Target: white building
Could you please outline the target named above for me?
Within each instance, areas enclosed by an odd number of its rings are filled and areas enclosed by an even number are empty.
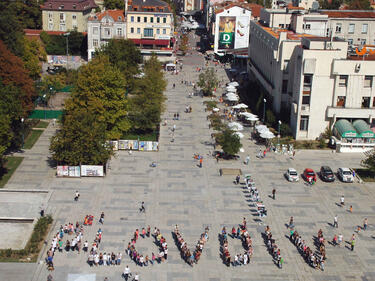
[[[88,25],[88,60],[91,60],[94,54],[96,49],[100,49],[104,45],[111,39],[126,39],[126,22],[124,12],[123,10],[107,10],[99,13],[97,13],[93,16],[89,17],[87,27]]]
[[[375,75],[375,56],[361,57],[348,57],[348,43],[340,38],[320,37],[308,34],[298,34],[292,31],[265,27],[251,20],[248,70],[259,82],[267,92],[267,106],[272,106],[275,112],[279,113],[282,109],[290,111],[290,125],[295,139],[316,139],[324,132],[327,127],[333,128],[336,122],[341,119],[347,119],[351,122],[360,119],[371,125],[375,113],[375,92],[373,80]],[[360,139],[349,139],[353,142]]]

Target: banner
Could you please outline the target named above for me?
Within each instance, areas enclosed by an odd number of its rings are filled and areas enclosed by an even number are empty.
[[[109,143],[114,151],[115,151],[119,150],[119,146],[118,141],[109,141]]]
[[[128,140],[119,140],[119,150],[125,150],[129,149],[128,144]]]
[[[81,165],[81,176],[86,177],[103,177],[104,175],[104,171],[103,166],[95,165]]]
[[[236,21],[236,17],[234,16],[222,16],[221,18],[220,16],[219,27],[219,46],[218,44],[219,49],[234,49],[235,39]]]
[[[80,166],[69,166],[68,169],[69,173],[69,177],[80,177],[81,175],[80,170]]]
[[[67,166],[57,166],[57,170],[56,175],[59,177],[65,177],[69,176],[69,167]]]
[[[241,16],[236,18],[236,23],[235,42],[234,47],[235,45],[235,49],[244,48],[248,48],[249,42],[249,31],[250,17],[246,16]]]

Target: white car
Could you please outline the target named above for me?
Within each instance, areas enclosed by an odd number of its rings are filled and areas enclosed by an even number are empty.
[[[339,178],[344,182],[350,182],[350,183],[354,181],[354,179],[352,171],[348,168],[339,168],[337,172]]]
[[[286,177],[288,181],[292,182],[295,181],[299,181],[299,177],[297,171],[293,168],[289,168],[285,174]]]

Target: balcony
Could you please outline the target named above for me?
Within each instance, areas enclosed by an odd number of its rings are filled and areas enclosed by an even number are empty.
[[[301,107],[301,114],[306,114],[310,112],[310,105],[306,105],[302,104]]]
[[[361,118],[366,119],[370,117],[372,115],[374,115],[374,109],[372,108],[353,108],[333,107],[327,107],[327,117],[331,118],[335,116],[337,118]]]

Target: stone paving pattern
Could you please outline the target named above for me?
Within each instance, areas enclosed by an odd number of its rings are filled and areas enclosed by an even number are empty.
[[[167,263],[139,268],[124,254],[121,266],[101,267],[90,268],[86,262],[87,255],[83,253],[55,253],[55,270],[52,274],[55,280],[74,280],[73,274],[96,274],[96,280],[120,280],[124,267],[127,263],[133,272],[139,272],[142,280],[182,281],[189,280],[207,281],[284,280],[375,280],[375,214],[374,185],[364,184],[324,183],[320,181],[311,188],[302,183],[288,183],[282,175],[288,167],[294,167],[301,173],[306,166],[318,170],[322,164],[330,165],[334,171],[341,166],[358,167],[363,154],[337,154],[330,151],[298,151],[294,160],[282,155],[270,154],[264,159],[255,159],[260,146],[247,139],[242,140],[245,151],[239,160],[217,162],[209,154],[213,149],[205,111],[202,97],[187,98],[193,88],[181,84],[181,80],[196,81],[198,75],[194,67],[203,65],[203,57],[195,53],[184,58],[183,72],[177,76],[168,74],[167,107],[164,117],[168,119],[168,126],[161,126],[160,152],[134,152],[130,154],[121,150],[111,162],[111,169],[105,178],[56,179],[46,160],[49,140],[55,129],[50,125],[32,150],[26,152],[25,159],[6,187],[15,189],[34,188],[47,189],[53,192],[49,204],[49,210],[54,212],[56,223],[49,237],[56,232],[60,224],[81,221],[87,213],[96,216],[93,226],[85,228],[84,240],[92,242],[99,226],[104,231],[100,251],[117,253],[124,250],[135,229],[150,225],[152,229],[157,226],[166,237],[169,250]],[[359,234],[354,253],[345,247],[327,246],[326,272],[322,272],[309,267],[286,236],[288,232],[286,225],[290,216],[294,216],[296,228],[308,243],[313,247],[313,237],[321,227],[327,240],[342,231],[345,239],[349,239],[357,224],[362,224],[363,218],[368,217],[370,225],[369,230]],[[250,265],[234,268],[225,266],[220,258],[218,235],[224,225],[229,228],[241,222],[243,217],[247,219],[254,246],[254,256]],[[242,186],[233,184],[234,176],[219,176],[220,167],[241,168],[244,173],[251,173],[254,177],[261,196],[268,210],[268,217],[261,222],[254,213],[254,209]],[[177,223],[189,247],[193,247],[206,226],[210,227],[209,240],[206,244],[199,263],[192,268],[182,260],[170,233]],[[45,265],[15,264],[0,264],[0,280],[32,280],[46,280],[48,274]],[[285,260],[284,269],[279,269],[273,262],[265,247],[261,235],[265,225],[269,225]],[[139,249],[149,255],[157,249],[148,240],[139,242]],[[353,205],[353,214],[335,205],[344,193],[347,205]],[[204,155],[203,168],[199,169],[192,156],[195,152]],[[239,241],[229,240],[230,246],[237,253],[242,250]],[[223,83],[228,81],[227,75],[221,67],[217,69]],[[101,210],[106,213],[104,226],[97,225]],[[339,226],[337,230],[330,226],[336,213],[339,217]],[[139,214],[138,209],[142,200],[146,202],[146,214]],[[73,201],[75,189],[80,191],[81,197],[77,203]],[[175,141],[171,142],[171,127],[176,123]],[[192,105],[193,112],[189,114],[183,113],[186,105]],[[174,112],[180,112],[181,121],[172,121]],[[251,159],[248,167],[242,163],[248,153]],[[269,196],[273,188],[277,189],[275,202]],[[153,160],[159,165],[154,169],[149,166]],[[189,43],[194,44],[192,36]],[[173,82],[177,88],[172,89]]]

